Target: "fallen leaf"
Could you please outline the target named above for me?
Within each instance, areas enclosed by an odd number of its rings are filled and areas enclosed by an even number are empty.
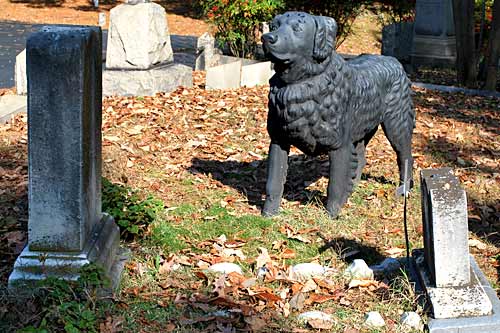
[[[315,303],[320,303],[318,304],[324,303],[331,300],[336,300],[340,297],[334,295],[316,294],[314,293],[309,296],[309,297],[305,302],[305,304],[310,305],[314,304]]]
[[[374,286],[378,286],[378,282],[374,280],[359,280],[353,279],[355,280],[351,280],[349,284],[349,288],[364,287]]]
[[[306,321],[312,328],[317,329],[326,329],[328,330],[332,328],[335,322],[326,320],[318,319],[310,319]]]
[[[251,326],[252,331],[257,332],[261,331],[264,328],[268,326],[266,321],[259,317],[255,316],[250,316],[252,317],[245,317],[244,320],[247,324]]]

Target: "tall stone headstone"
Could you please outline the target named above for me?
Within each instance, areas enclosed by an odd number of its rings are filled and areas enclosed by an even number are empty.
[[[447,65],[454,65],[456,58],[456,43],[453,16],[452,0],[416,0],[416,13],[414,27],[413,45],[411,54],[412,62],[415,66],[424,65],[440,66]]]
[[[9,280],[10,285],[20,281],[37,280],[52,276],[68,279],[77,279],[80,267],[91,262],[99,264],[110,274],[119,248],[119,230],[112,217],[101,212],[101,150],[102,88],[101,31],[99,27],[52,26],[43,28],[29,37],[27,42],[28,106],[29,203],[28,244],[17,260]]]

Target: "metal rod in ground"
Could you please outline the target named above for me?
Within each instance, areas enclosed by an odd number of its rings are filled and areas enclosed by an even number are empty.
[[[403,217],[406,248],[407,266],[409,270],[410,268],[410,245],[408,232],[407,219],[407,194],[408,188],[407,190],[408,184],[407,185],[408,179],[408,160],[405,160],[404,170],[403,191],[404,198]]]

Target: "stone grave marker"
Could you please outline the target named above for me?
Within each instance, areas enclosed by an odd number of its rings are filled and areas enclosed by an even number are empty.
[[[15,75],[16,93],[19,95],[26,95],[27,93],[27,88],[26,65],[26,51],[25,49],[19,53],[16,57],[15,70]]]
[[[473,257],[469,255],[468,242],[468,225],[466,193],[450,168],[421,170],[422,215],[424,234],[424,249],[414,250],[413,254],[419,279],[426,292],[432,307],[433,317],[428,323],[430,333],[487,332],[500,332],[500,303],[494,291],[477,265]]]
[[[103,95],[138,96],[153,95],[159,92],[168,92],[174,90],[179,86],[192,86],[192,69],[187,66],[173,62],[173,54],[165,9],[156,3],[142,0],[132,0],[114,7],[110,12],[110,26],[108,36],[106,58],[106,68],[103,74]]]
[[[411,60],[413,65],[418,67],[420,65],[445,66],[454,65],[456,58],[456,45],[453,16],[452,0],[416,0],[416,12],[414,26],[413,44],[411,54]]]
[[[82,266],[91,262],[101,265],[115,284],[120,276],[119,245],[119,230],[112,217],[101,212],[101,148],[102,90],[101,29],[97,27],[63,26],[48,26],[31,35],[27,40],[28,107],[29,203],[28,244],[17,259],[9,279],[10,287],[28,281],[44,279],[49,276],[72,280],[77,279]]]

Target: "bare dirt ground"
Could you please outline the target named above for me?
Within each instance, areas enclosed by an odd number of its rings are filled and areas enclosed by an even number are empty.
[[[0,0],[0,20],[30,23],[98,25],[98,16],[100,12],[106,13],[108,23],[110,9],[125,1],[100,1],[98,9],[94,8],[91,1],[87,0],[64,0],[44,1],[36,0],[32,1],[28,0],[13,1],[9,0]],[[209,29],[207,25],[203,20],[195,18],[195,14],[189,1],[156,1],[166,8],[169,29],[172,34],[199,36]]]

